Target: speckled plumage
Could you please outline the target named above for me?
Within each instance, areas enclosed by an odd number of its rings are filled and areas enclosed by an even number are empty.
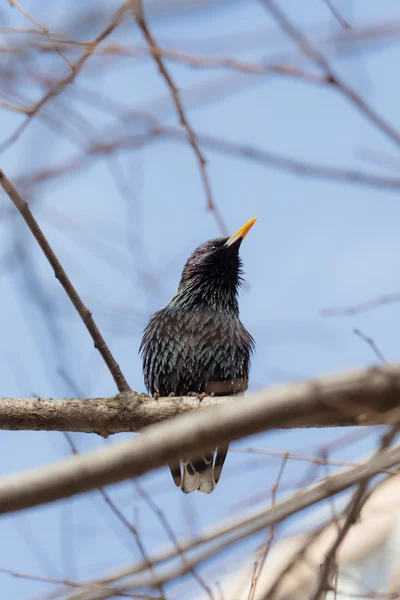
[[[170,395],[186,395],[190,393],[224,395],[241,394],[247,389],[251,354],[254,346],[254,340],[244,327],[239,318],[237,295],[241,280],[241,266],[238,252],[242,237],[227,246],[232,237],[208,241],[196,249],[186,262],[177,292],[167,305],[151,317],[145,329],[140,349],[142,354],[145,384],[151,394]],[[196,489],[208,493],[212,491],[219,479],[228,448],[228,444],[217,449],[214,458],[214,449],[202,457],[184,459],[182,474],[179,465],[170,466],[175,483],[187,493]]]

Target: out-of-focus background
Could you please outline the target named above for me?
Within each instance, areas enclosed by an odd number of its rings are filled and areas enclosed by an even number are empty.
[[[289,21],[275,18],[267,0],[148,0],[144,4],[146,20],[206,161],[212,200],[211,209],[197,155],[179,118],[172,94],[133,16],[128,12],[114,30],[88,52],[89,44],[112,22],[120,2],[25,1],[0,4],[0,165],[27,201],[69,275],[99,325],[132,388],[144,391],[138,348],[147,317],[171,298],[188,254],[201,242],[233,231],[256,214],[259,220],[241,248],[247,281],[240,298],[241,318],[256,340],[250,387],[252,391],[333,371],[399,360],[399,292],[400,90],[398,72],[400,61],[400,6],[397,0],[340,0],[274,1]],[[233,444],[219,486],[212,495],[184,495],[175,488],[167,468],[108,490],[114,505],[138,531],[139,540],[98,492],[0,519],[0,577],[3,598],[67,598],[82,581],[98,578],[171,542],[166,520],[177,538],[199,535],[205,528],[256,507],[267,507],[275,499],[348,461],[355,461],[376,447],[379,430],[338,429],[272,432]],[[16,397],[108,396],[115,393],[115,385],[66,296],[14,206],[0,194],[0,396]],[[93,435],[2,431],[0,438],[0,471],[7,474],[46,464],[71,453],[71,441],[81,452],[124,438],[122,434],[105,441]],[[215,555],[199,566],[200,583],[191,572],[164,585],[164,598],[224,597],[225,585],[239,565],[254,565],[271,532],[265,531]],[[272,546],[333,515],[333,500],[324,511],[295,517],[274,528]],[[304,33],[319,56],[307,57],[285,26]],[[344,86],[334,85],[316,59],[322,55]],[[360,305],[378,298],[371,310],[334,313],[329,310]],[[160,598],[160,589],[134,596],[129,597]]]

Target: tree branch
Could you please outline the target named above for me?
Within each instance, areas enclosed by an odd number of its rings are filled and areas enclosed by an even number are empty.
[[[86,327],[94,343],[95,348],[99,351],[115,382],[118,390],[121,392],[131,390],[117,363],[93,319],[91,311],[85,306],[42,231],[31,211],[28,204],[20,195],[14,186],[0,168],[0,185],[18,210],[40,247],[54,271],[55,276],[62,286],[71,301]]]
[[[142,436],[117,445],[66,460],[29,472],[0,479],[0,514],[50,502],[147,473],[193,451],[200,452],[228,440],[236,440],[252,434],[278,427],[303,427],[315,425],[388,423],[398,419],[398,402],[400,391],[400,365],[376,369],[368,369],[275,388],[244,400],[231,398],[205,399],[204,405],[226,404],[184,415],[179,415],[176,420],[155,424],[144,431]],[[130,392],[111,399],[80,401],[37,400],[30,418],[43,424],[52,419],[51,410],[44,415],[40,411],[41,404],[57,411],[57,402],[65,407],[67,414],[69,403],[73,406],[72,411],[84,411],[88,404],[97,405],[99,416],[106,407],[122,425],[124,432],[129,428],[123,423],[131,417],[131,429],[140,429],[147,424],[194,408],[198,401],[193,398],[171,398],[156,400]],[[23,401],[16,401],[20,411],[24,411]],[[86,415],[88,422],[95,422],[88,411]],[[72,424],[70,412],[68,423]]]
[[[223,235],[227,235],[227,230],[225,224],[213,198],[211,187],[206,167],[206,160],[198,144],[197,138],[196,134],[188,120],[184,107],[179,94],[179,91],[163,61],[162,53],[155,40],[147,24],[143,9],[142,1],[136,0],[134,14],[136,20],[161,75],[170,91],[172,100],[179,118],[179,122],[186,131],[189,142],[197,159],[200,169],[201,176],[207,199],[207,206],[214,214]]]
[[[326,165],[297,158],[263,149],[252,145],[238,143],[206,134],[197,133],[196,138],[200,146],[220,154],[250,161],[263,166],[291,173],[296,176],[309,177],[351,185],[359,185],[396,192],[400,189],[400,177],[389,177],[363,171]],[[45,167],[32,174],[23,176],[18,179],[18,183],[29,188],[89,167],[93,157],[110,155],[130,149],[142,148],[148,144],[166,139],[179,143],[187,143],[187,136],[185,132],[175,127],[167,127],[154,122],[145,134],[126,134],[115,137],[106,131],[100,140],[87,146],[85,153],[80,152],[56,166]]]
[[[330,586],[330,580],[335,572],[335,566],[337,553],[350,530],[356,523],[362,509],[368,497],[366,492],[371,479],[369,475],[360,480],[359,484],[344,513],[345,517],[343,524],[339,528],[336,538],[324,558],[319,575],[315,591],[313,593],[310,600],[325,600]],[[374,456],[378,456],[390,446],[394,439],[398,431],[399,423],[396,423],[383,437],[380,447]]]
[[[293,515],[356,484],[365,477],[372,476],[392,465],[400,462],[400,446],[398,445],[391,449],[374,456],[357,466],[322,479],[313,484],[295,492],[269,508],[262,508],[235,519],[229,518],[207,529],[194,539],[186,538],[179,543],[181,550],[185,552],[194,552],[195,559],[189,562],[192,567],[216,555],[229,546]],[[89,588],[84,588],[75,594],[68,596],[68,600],[101,600],[114,597],[116,593],[150,585],[154,585],[155,581],[146,574],[147,563],[139,562],[124,566],[107,576],[89,583]],[[152,567],[165,565],[164,576],[156,582],[168,581],[184,573],[184,567],[177,573],[176,563],[169,564],[178,554],[176,548],[171,546],[158,552],[152,558]],[[93,585],[100,587],[110,585],[110,590],[93,590]],[[145,573],[138,579],[136,576]],[[272,598],[272,594],[264,597]]]
[[[126,11],[124,2],[114,14],[111,21],[87,46],[85,51],[74,65],[70,65],[70,71],[68,75],[55,83],[40,100],[25,109],[26,118],[23,122],[12,135],[0,144],[0,152],[2,152],[18,139],[25,130],[32,119],[42,108],[50,100],[57,96],[69,85],[73,83],[75,79],[82,69],[87,61],[94,53],[98,45],[106,39],[119,25]]]
[[[216,431],[224,436],[224,420],[232,410],[240,411],[237,425],[240,429],[240,419],[245,418],[247,423],[246,430],[234,433],[236,439],[265,430],[280,428],[284,429],[314,427],[374,425],[392,422],[399,403],[400,381],[400,365],[376,369],[368,369],[325,377],[320,379],[271,388],[257,394],[247,396],[245,401],[234,397],[206,397],[201,402],[195,397],[170,397],[157,399],[131,391],[105,398],[0,398],[0,430],[28,430],[67,431],[99,434],[105,437],[120,432],[137,432],[150,425],[193,411],[198,408],[223,410]]]
[[[339,76],[325,57],[288,18],[285,12],[272,0],[263,0],[263,3],[279,24],[282,30],[286,32],[295,42],[302,53],[313,61],[328,75],[331,82],[358,110],[362,114],[399,147],[400,145],[400,132],[398,131],[382,117],[355,91]]]

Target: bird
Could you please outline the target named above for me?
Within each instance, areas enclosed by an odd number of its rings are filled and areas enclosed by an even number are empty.
[[[255,345],[254,339],[241,322],[239,316],[238,293],[243,280],[242,262],[239,253],[240,245],[256,221],[255,216],[229,237],[214,239],[201,244],[188,258],[183,269],[177,291],[168,303],[151,317],[144,330],[140,348],[145,385],[150,395],[157,397],[196,395],[201,399],[205,395],[225,396],[242,395],[248,386],[250,364]],[[229,446],[227,442],[199,456],[187,457],[169,466],[175,483],[186,494],[197,490],[209,494],[214,490],[220,478]]]

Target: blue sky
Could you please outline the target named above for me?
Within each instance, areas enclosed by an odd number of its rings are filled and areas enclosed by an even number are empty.
[[[374,339],[388,361],[398,361],[398,304],[349,318],[323,318],[321,309],[362,302],[383,293],[398,292],[400,206],[397,192],[305,177],[207,149],[206,156],[213,195],[230,232],[256,214],[259,219],[241,249],[248,284],[240,297],[241,318],[258,343],[251,374],[251,390],[338,370],[378,364],[370,348],[351,332],[355,326]],[[215,218],[207,208],[195,155],[188,145],[162,139],[108,158],[96,158],[89,167],[44,184],[22,189],[57,254],[106,337],[132,388],[144,390],[138,349],[146,318],[174,294],[185,258],[202,241],[220,235]],[[196,69],[169,62],[168,67],[179,87],[192,125],[197,132],[308,161],[396,177],[396,173],[364,161],[361,154],[365,147],[396,155],[397,148],[334,89],[273,75],[245,75],[221,69]],[[59,371],[62,365],[84,396],[113,395],[115,386],[85,330],[28,232],[3,195],[0,199],[0,292],[2,300],[0,358],[1,396],[73,396],[74,392]],[[147,128],[144,121],[121,122],[119,112],[140,111],[152,114],[165,126],[177,126],[177,117],[166,86],[150,59],[92,57],[70,91],[47,108],[60,115],[67,132],[61,136],[42,119],[35,118],[21,138],[1,155],[1,167],[12,180],[76,156],[86,144],[124,133],[141,134]],[[0,567],[54,578],[83,578],[139,557],[133,538],[112,515],[97,492],[33,511],[1,517]],[[283,61],[311,69],[288,38],[281,34],[260,1],[220,2],[217,8],[151,18],[150,26],[161,47],[256,62],[263,60]],[[195,531],[238,511],[237,504],[256,494],[266,504],[280,465],[280,460],[230,452],[219,488],[209,498],[194,494],[187,497],[175,489],[166,468],[141,480],[180,535]],[[279,3],[304,31],[309,31],[346,80],[396,128],[400,126],[398,112],[400,89],[396,70],[400,57],[397,41],[364,44],[345,55],[323,41],[342,31],[321,0],[304,3],[283,0]],[[0,468],[3,474],[40,466],[70,453],[62,433],[2,432]],[[319,446],[344,434],[337,430],[272,432],[235,445],[312,454]],[[127,517],[136,521],[150,552],[166,542],[165,532],[129,482],[109,490]],[[400,23],[400,5],[394,0],[377,3],[372,0],[344,2],[335,3],[355,28],[379,22]],[[24,6],[53,31],[62,31],[68,16],[68,2],[30,2]],[[31,597],[50,586],[0,575],[5,598]],[[373,448],[374,435],[336,451],[334,457],[351,460]],[[143,47],[143,39],[131,20],[111,40]],[[58,80],[66,74],[66,64],[54,57],[32,64]],[[8,138],[21,121],[21,115],[0,109],[1,140]],[[289,462],[281,486],[293,486],[302,479],[309,465]],[[4,25],[30,26],[15,9],[4,6],[0,12]],[[82,452],[106,442],[84,434],[72,436]],[[41,98],[43,90],[29,82],[17,91],[32,102]],[[89,91],[108,99],[112,110],[99,110],[90,103]],[[85,37],[100,30],[115,3],[102,3],[104,17]],[[1,54],[0,65],[15,68],[16,56]],[[248,32],[241,43],[232,43],[232,35]],[[1,45],[17,39],[0,33]],[[127,187],[123,197],[113,175]],[[24,268],[11,257],[25,255]]]

